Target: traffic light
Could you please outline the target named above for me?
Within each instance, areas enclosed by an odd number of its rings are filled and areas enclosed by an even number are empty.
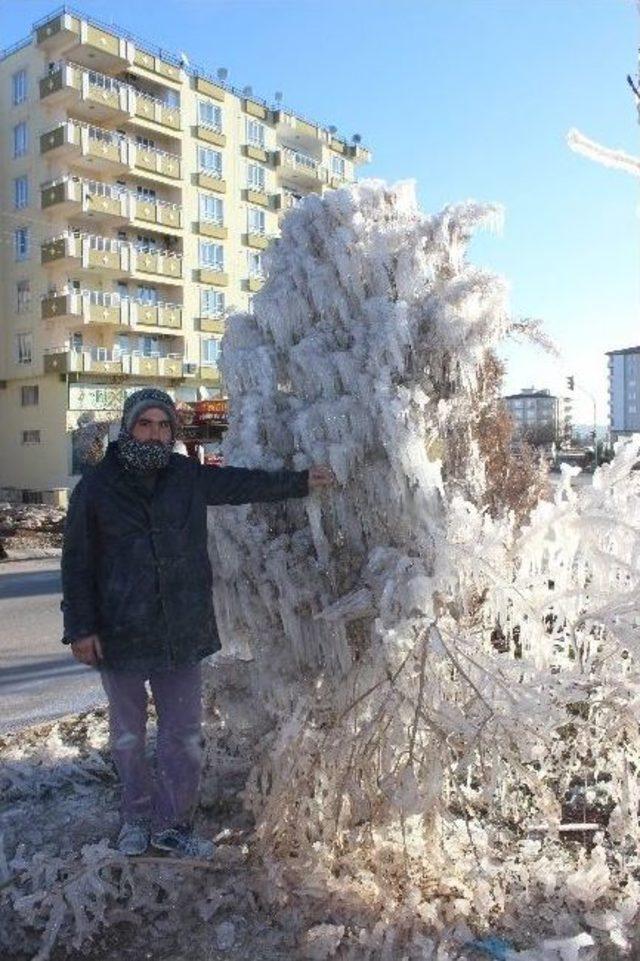
[[[574,377],[575,376],[571,375],[566,377],[568,390],[573,391],[575,386]]]

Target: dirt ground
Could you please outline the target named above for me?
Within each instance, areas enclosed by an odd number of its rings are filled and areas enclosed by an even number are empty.
[[[59,550],[62,545],[62,539],[66,510],[42,505],[13,504],[5,502],[0,504],[0,559],[9,559],[32,553],[47,553]]]

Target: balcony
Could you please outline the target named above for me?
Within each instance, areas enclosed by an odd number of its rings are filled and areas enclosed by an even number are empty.
[[[246,281],[246,289],[250,292],[258,292],[263,286],[266,278],[263,272],[259,271],[256,271],[251,273],[249,277]]]
[[[63,289],[45,294],[41,302],[41,316],[43,320],[58,320],[122,328],[129,327],[154,327],[180,331],[182,327],[182,305],[165,302],[150,303],[140,299],[125,297],[116,292],[97,290],[73,290]]]
[[[73,177],[64,177],[41,186],[41,208],[57,215],[80,216],[85,215],[116,222],[137,222],[146,228],[157,226],[164,233],[176,233],[182,229],[182,208],[178,204],[153,198],[145,198],[116,185]]]
[[[228,274],[224,272],[223,266],[216,264],[204,265],[200,266],[197,272],[198,282],[221,287],[227,286],[229,282]]]
[[[228,230],[224,225],[222,220],[201,220],[196,223],[195,228],[195,232],[208,237],[222,240],[227,238],[228,234]]]
[[[220,381],[220,373],[217,364],[203,361],[200,365],[200,376],[201,380],[214,384],[218,384]]]
[[[248,203],[265,207],[270,207],[270,195],[262,188],[249,185],[243,192],[243,199]]]
[[[123,364],[123,356],[116,352],[105,348],[96,347],[80,350],[76,350],[65,347],[44,349],[44,373],[73,374],[103,374],[120,375],[124,373]]]
[[[172,136],[179,135],[182,125],[180,109],[112,77],[70,62],[61,62],[54,66],[39,81],[40,98],[44,106],[63,106],[70,107],[85,120],[125,123],[129,121],[141,121],[165,128],[163,132]]]
[[[222,177],[222,172],[211,168],[202,168],[195,174],[195,185],[201,188],[220,193],[226,193],[226,182]]]
[[[213,333],[223,335],[225,328],[225,323],[224,316],[222,314],[214,316],[201,316],[199,319],[199,330],[202,332]]]
[[[264,250],[268,247],[272,239],[271,237],[262,232],[250,231],[244,234],[242,239],[244,244],[255,249]]]
[[[126,69],[155,74],[164,81],[175,83],[180,80],[180,66],[176,57],[168,52],[151,48],[141,48],[121,30],[113,25],[107,25],[93,19],[83,19],[81,14],[64,12],[47,17],[35,24],[37,45],[50,56],[72,51],[75,58],[82,61],[91,60],[93,65],[106,69]]]
[[[154,148],[147,148],[118,133],[78,121],[65,121],[40,136],[40,155],[72,159],[76,165],[84,165],[93,170],[100,170],[108,173],[120,170],[130,170],[142,176],[149,176],[155,181],[166,177],[169,182],[181,180],[181,160],[179,156]]]
[[[64,346],[45,349],[44,356],[44,372],[62,374],[88,374],[127,375],[159,378],[183,379],[183,354],[153,355],[146,355],[138,351],[124,352],[117,349],[96,346],[79,349],[73,349]]]
[[[306,188],[317,189],[328,183],[329,178],[327,171],[318,160],[308,155],[289,148],[285,148],[275,154],[275,165],[278,173],[294,183]]]
[[[136,245],[117,239],[78,232],[66,232],[41,244],[41,265],[52,268],[59,267],[115,272],[119,275],[139,276],[145,278],[161,279],[163,283],[181,284],[183,275],[183,256],[171,252],[153,249]]]
[[[125,305],[118,295],[100,291],[84,291],[58,291],[49,293],[43,296],[41,303],[41,316],[43,320],[70,320],[75,323],[90,324],[97,324],[118,327],[127,326],[127,315]]]
[[[226,146],[227,139],[221,128],[202,123],[199,123],[192,128],[192,135],[197,138],[213,145],[223,148]]]

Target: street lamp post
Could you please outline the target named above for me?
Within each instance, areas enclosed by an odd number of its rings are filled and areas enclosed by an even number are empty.
[[[592,434],[594,449],[594,467],[597,468],[598,464],[597,431],[597,413],[595,397],[581,385],[576,383],[574,375],[569,375],[567,378],[567,385],[569,390],[572,391],[577,388],[591,400],[593,407],[593,429]]]

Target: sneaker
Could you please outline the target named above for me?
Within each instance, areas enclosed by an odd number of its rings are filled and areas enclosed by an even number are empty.
[[[150,838],[150,834],[148,826],[143,822],[124,822],[119,833],[116,844],[117,849],[122,853],[128,855],[138,855],[142,854],[147,850]]]
[[[151,838],[151,844],[155,849],[171,853],[176,855],[204,859],[212,859],[216,847],[213,842],[196,836],[187,828],[177,826],[154,833]]]

